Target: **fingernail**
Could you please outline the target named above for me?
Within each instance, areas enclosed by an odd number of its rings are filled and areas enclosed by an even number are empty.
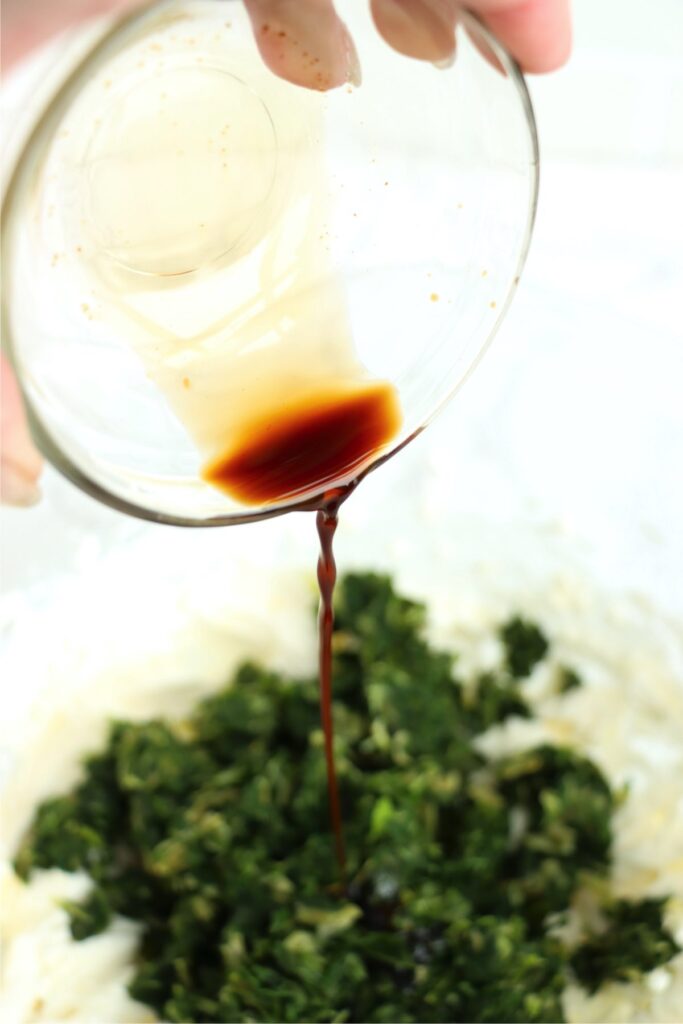
[[[360,63],[356,48],[351,38],[347,35],[348,44],[347,55],[347,82],[357,87],[362,84],[362,72]]]
[[[457,7],[453,0],[371,0],[372,14],[379,31],[388,43],[401,53],[434,63],[451,58],[454,48],[454,35],[457,16]]]
[[[456,56],[456,50],[454,49],[450,55],[438,60],[432,61],[434,67],[440,70],[446,70],[450,68],[454,65]]]
[[[41,497],[41,492],[37,482],[24,474],[15,466],[11,464],[3,464],[0,474],[0,498],[2,503],[16,507],[30,507],[38,503]]]

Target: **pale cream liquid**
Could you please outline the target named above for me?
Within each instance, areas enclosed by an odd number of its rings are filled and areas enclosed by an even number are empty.
[[[143,361],[146,370],[208,461],[229,450],[231,438],[248,426],[333,387],[362,387],[371,379],[354,352],[344,291],[330,254],[329,176],[324,160],[321,96],[282,82],[262,66],[249,33],[217,32],[214,17],[203,32],[193,21],[191,32],[173,23],[123,54],[80,96],[51,159],[77,179],[77,196],[67,217],[68,251],[94,296],[87,313],[112,321]]]

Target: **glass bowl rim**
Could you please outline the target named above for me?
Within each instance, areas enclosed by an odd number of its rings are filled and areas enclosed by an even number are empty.
[[[14,354],[7,313],[7,300],[3,288],[2,305],[2,349],[15,372],[32,438],[45,459],[65,478],[86,494],[112,509],[136,518],[165,525],[200,528],[245,524],[271,518],[295,511],[310,511],[319,507],[324,494],[320,493],[300,501],[249,510],[221,514],[203,518],[170,513],[151,508],[119,495],[92,478],[63,450],[39,415],[22,381]],[[462,9],[458,21],[465,29],[480,35],[502,67],[518,96],[527,130],[531,157],[529,164],[529,197],[526,223],[513,278],[497,317],[467,371],[420,427],[362,470],[348,485],[350,491],[367,475],[396,454],[426,428],[451,400],[469,378],[490,346],[509,308],[527,258],[537,211],[539,187],[539,147],[536,121],[530,95],[520,67],[476,14]],[[44,126],[64,95],[118,35],[156,10],[172,4],[176,0],[153,0],[116,18],[63,79],[41,112],[18,151],[3,192],[0,214],[4,225],[6,211],[11,205],[24,157],[39,138]]]

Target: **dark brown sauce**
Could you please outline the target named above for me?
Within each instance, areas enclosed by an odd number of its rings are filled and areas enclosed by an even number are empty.
[[[313,492],[322,493],[339,480],[358,473],[381,452],[398,431],[402,419],[397,394],[393,386],[384,382],[370,382],[354,385],[327,386],[315,394],[290,406],[275,402],[271,413],[259,416],[247,423],[237,436],[231,437],[229,449],[205,467],[202,474],[205,480],[224,491],[241,503],[264,506],[289,501]]]
[[[332,708],[332,637],[334,625],[333,599],[337,573],[333,550],[333,539],[338,523],[338,510],[340,502],[348,495],[344,492],[337,501],[329,501],[317,513],[316,523],[320,542],[320,552],[317,569],[320,597],[318,624],[319,636],[319,685],[321,722],[323,728],[330,816],[338,864],[343,878],[345,871],[345,852],[342,822],[334,755],[334,732]]]
[[[333,552],[333,539],[337,527],[339,507],[354,489],[363,471],[376,461],[400,428],[401,416],[397,392],[392,385],[381,381],[348,386],[327,387],[311,399],[283,408],[281,404],[275,414],[254,419],[244,430],[241,437],[232,438],[230,450],[205,468],[203,478],[245,504],[264,505],[275,504],[316,492],[322,495],[317,505],[317,528],[320,541],[320,553],[317,570],[320,595],[319,622],[319,676],[321,721],[324,735],[330,817],[340,871],[344,879],[345,857],[341,811],[335,765],[332,702],[332,637],[334,621],[333,604],[336,570]],[[357,470],[358,476],[343,487],[329,488],[334,482],[353,475]]]

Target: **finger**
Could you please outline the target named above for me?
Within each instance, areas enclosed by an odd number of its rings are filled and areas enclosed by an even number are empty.
[[[321,91],[329,90],[345,83],[360,84],[360,68],[354,44],[346,27],[334,10],[332,0],[245,0],[259,50],[264,61],[275,74],[297,85]]]
[[[455,50],[455,27],[457,15],[457,6],[455,0],[371,0],[371,11],[376,27],[387,43],[404,55],[434,62],[448,61],[453,55]]]
[[[11,369],[4,357],[0,356],[0,496],[3,503],[20,506],[32,505],[39,499],[40,493],[37,483],[42,467],[42,460],[35,448],[29,434],[19,391]]]
[[[496,37],[519,63],[524,71],[538,73],[553,71],[562,66],[569,57],[572,39],[570,7],[570,0],[474,0],[470,4],[471,9],[481,13],[486,23]]]

